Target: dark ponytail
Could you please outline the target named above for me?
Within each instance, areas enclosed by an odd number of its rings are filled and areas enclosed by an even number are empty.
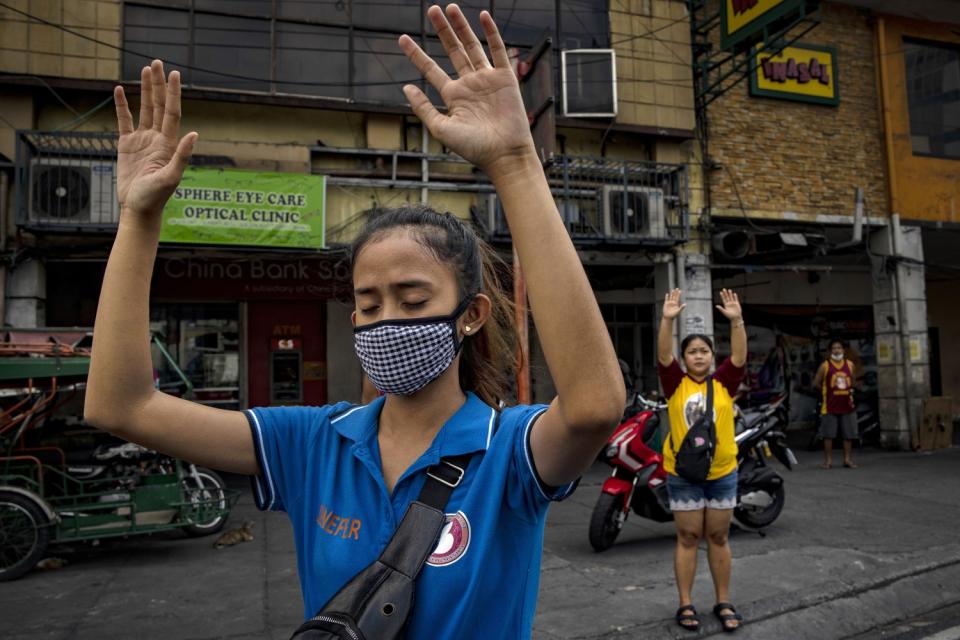
[[[488,405],[495,406],[502,400],[506,401],[512,385],[518,347],[517,335],[513,323],[513,304],[500,285],[501,279],[509,272],[508,265],[469,226],[451,213],[440,214],[426,205],[411,205],[379,211],[369,219],[353,243],[351,251],[351,270],[361,249],[368,243],[397,228],[405,228],[442,263],[452,267],[457,278],[459,299],[482,292],[491,299],[491,316],[477,333],[465,337],[461,351],[459,375],[461,388],[465,391],[472,391]]]

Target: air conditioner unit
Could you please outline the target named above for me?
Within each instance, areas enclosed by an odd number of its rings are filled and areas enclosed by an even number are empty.
[[[576,49],[561,51],[562,91],[563,116],[586,117],[615,117],[617,113],[616,58],[614,49]]]
[[[29,222],[69,225],[116,224],[119,218],[120,207],[117,199],[115,162],[100,159],[46,158],[37,158],[30,161]]]
[[[489,193],[487,197],[487,212],[485,220],[487,230],[490,235],[503,235],[509,233],[508,224],[496,193]],[[570,200],[556,202],[558,211],[566,226],[577,223],[580,219],[580,208],[577,202]]]
[[[664,195],[661,189],[641,186],[605,185],[602,190],[603,200],[603,216],[604,236],[614,238],[638,237],[657,238],[667,238],[665,216]]]
[[[508,226],[501,206],[499,203],[499,199],[496,193],[487,193],[487,200],[486,215],[485,219],[487,232],[490,235],[502,235],[508,233]]]

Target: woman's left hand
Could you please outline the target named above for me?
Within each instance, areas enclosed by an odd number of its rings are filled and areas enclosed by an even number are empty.
[[[510,171],[511,167],[536,155],[516,75],[494,21],[488,12],[482,11],[480,17],[493,62],[492,66],[482,46],[459,7],[453,4],[447,6],[445,15],[438,5],[431,6],[427,14],[459,77],[455,81],[406,34],[399,39],[400,47],[430,84],[437,90],[447,107],[447,115],[441,114],[418,87],[406,84],[403,90],[413,110],[435,138],[464,158],[477,166],[494,180]]]
[[[742,310],[738,295],[733,291],[726,289],[722,289],[720,293],[722,304],[715,306],[726,318],[732,322],[742,318]]]

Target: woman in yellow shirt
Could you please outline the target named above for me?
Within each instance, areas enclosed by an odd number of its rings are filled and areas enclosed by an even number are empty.
[[[729,601],[731,558],[728,535],[732,513],[737,501],[737,447],[734,437],[734,418],[733,397],[743,377],[747,353],[747,339],[738,295],[724,288],[720,293],[722,304],[716,307],[731,323],[731,355],[710,375],[714,359],[713,343],[707,335],[691,334],[682,339],[681,352],[686,371],[682,370],[673,353],[673,322],[686,305],[680,303],[682,291],[675,289],[666,295],[658,338],[659,375],[668,406],[670,433],[664,445],[664,467],[668,474],[667,486],[671,509],[675,518],[677,534],[675,569],[680,607],[675,615],[679,625],[693,632],[699,628],[699,619],[691,595],[696,568],[698,543],[705,536],[707,540],[708,559],[717,601],[714,611],[725,631],[736,631],[742,618]],[[716,434],[716,447],[707,480],[692,483],[676,474],[675,455],[689,428],[696,423],[706,409],[707,381],[713,384],[713,411]]]

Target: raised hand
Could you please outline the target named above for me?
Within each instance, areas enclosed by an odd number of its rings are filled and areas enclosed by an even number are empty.
[[[738,295],[733,291],[726,289],[722,289],[720,293],[722,305],[716,305],[716,307],[726,318],[732,322],[742,318],[742,310]]]
[[[132,116],[122,87],[115,87],[114,95],[119,131],[117,171],[117,189],[121,208],[137,215],[158,216],[180,180],[191,155],[198,134],[192,132],[177,140],[181,116],[180,75],[176,70],[170,73],[169,81],[165,81],[162,61],[154,60],[150,67],[144,67],[141,73],[141,104],[139,126],[134,129]]]
[[[685,307],[687,305],[680,303],[682,291],[677,288],[666,294],[662,311],[663,318],[668,319],[675,319]]]
[[[491,15],[484,10],[479,16],[484,29],[493,64],[488,59],[481,44],[458,6],[453,4],[447,6],[445,15],[438,5],[431,6],[427,14],[459,77],[455,81],[406,34],[398,41],[402,50],[425,78],[439,93],[447,108],[447,115],[441,114],[418,87],[406,84],[403,90],[413,110],[436,139],[496,179],[498,172],[506,173],[516,160],[536,155],[517,79],[501,37]]]

